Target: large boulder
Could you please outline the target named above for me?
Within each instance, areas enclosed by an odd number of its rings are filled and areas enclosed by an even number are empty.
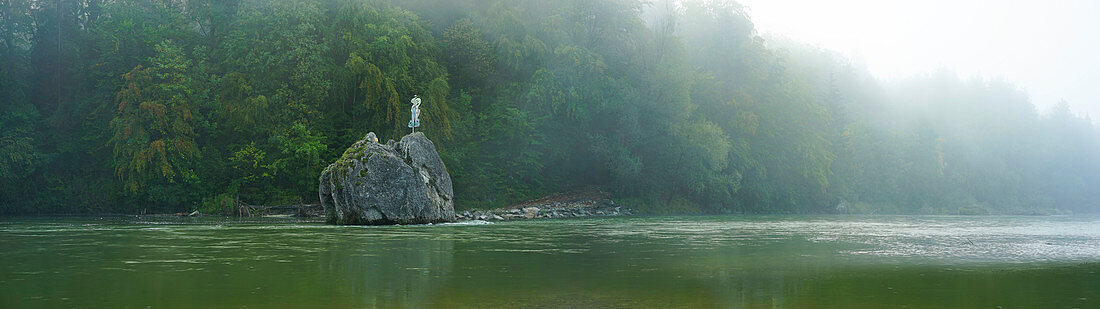
[[[373,131],[346,150],[340,158],[324,170],[320,176],[319,195],[329,223],[350,225],[413,224],[455,221],[451,179],[432,142],[420,132],[404,136],[397,144],[391,140],[385,144],[379,143]]]

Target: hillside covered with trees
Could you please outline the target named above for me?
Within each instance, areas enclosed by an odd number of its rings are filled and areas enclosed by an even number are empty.
[[[423,98],[421,129],[436,142],[454,180],[457,209],[497,207],[579,187],[600,186],[628,205],[653,213],[828,213],[842,200],[865,213],[1028,213],[1095,212],[1100,210],[1100,136],[1089,118],[1076,115],[1064,101],[1051,111],[1038,111],[1023,90],[1001,80],[962,79],[947,71],[895,81],[880,81],[842,55],[783,40],[761,38],[742,6],[731,1],[499,0],[62,0],[0,0],[0,214],[217,211],[238,201],[250,204],[317,203],[317,179],[323,168],[368,131],[383,139],[399,139],[407,130],[409,100],[415,94]]]

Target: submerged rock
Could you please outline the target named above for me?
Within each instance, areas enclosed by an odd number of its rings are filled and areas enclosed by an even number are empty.
[[[329,223],[350,225],[411,224],[455,221],[451,179],[432,142],[420,132],[404,136],[396,145],[392,140],[385,144],[379,143],[373,131],[351,146],[337,161],[326,168],[320,176],[319,195]]]

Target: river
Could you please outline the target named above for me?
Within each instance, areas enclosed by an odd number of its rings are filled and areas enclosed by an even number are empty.
[[[126,217],[100,218],[0,218],[0,308],[358,308],[363,307],[666,308],[1100,308],[1100,218],[1061,216],[1031,217],[774,216],[701,216],[573,219],[378,227],[336,226],[279,219],[268,220],[194,219],[160,220]]]

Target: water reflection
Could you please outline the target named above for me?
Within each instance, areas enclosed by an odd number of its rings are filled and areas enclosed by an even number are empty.
[[[414,307],[423,308],[446,283],[453,266],[454,241],[447,239],[416,238],[404,239],[376,240],[367,235],[351,240],[342,242],[321,253],[318,262],[318,270],[324,277],[338,280],[333,285],[332,296],[358,298],[361,302],[357,306],[389,308],[398,307]]]

